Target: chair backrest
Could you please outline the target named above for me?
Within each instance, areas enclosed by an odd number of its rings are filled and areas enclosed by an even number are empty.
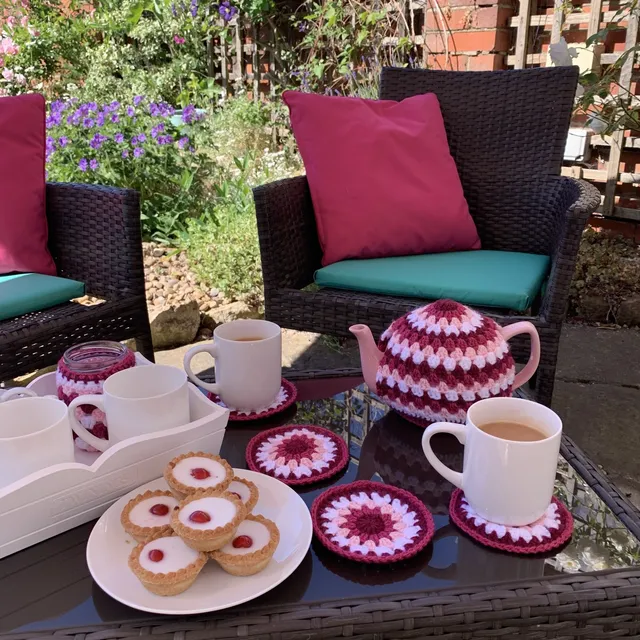
[[[383,68],[380,87],[380,99],[401,100],[411,96],[431,92],[436,94],[440,103],[451,152],[457,166],[470,211],[476,223],[484,248],[491,249],[544,253],[549,245],[545,237],[549,229],[540,229],[540,236],[536,235],[535,228],[550,222],[545,213],[543,194],[538,193],[545,178],[559,174],[572,111],[579,70],[575,67],[550,68],[481,72],[463,72],[390,68]],[[523,234],[523,224],[530,229]],[[530,211],[519,211],[524,207]]]

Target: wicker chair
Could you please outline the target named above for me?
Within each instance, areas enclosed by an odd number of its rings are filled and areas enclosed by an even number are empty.
[[[47,309],[0,322],[0,382],[54,364],[68,347],[80,342],[99,339],[120,340],[135,337],[137,349],[147,358],[153,360],[153,350],[145,297],[144,274],[141,241],[139,197],[135,191],[94,185],[49,183],[46,191],[49,246],[60,276],[79,280],[85,283],[87,294],[105,299],[104,303],[88,306],[70,302]]]
[[[456,162],[468,204],[485,249],[525,252],[552,256],[552,267],[545,291],[529,315],[494,309],[482,310],[503,325],[528,319],[538,327],[542,345],[541,362],[534,382],[536,398],[547,405],[551,402],[561,328],[566,312],[568,294],[582,232],[589,216],[601,202],[599,192],[588,183],[559,176],[578,75],[577,67],[490,72],[456,72],[384,68],[381,79],[380,99],[397,100],[432,91],[440,101],[451,152]],[[265,185],[254,189],[265,289],[266,317],[285,327],[346,337],[350,324],[365,323],[380,334],[393,319],[428,301],[331,289],[303,290],[313,282],[314,271],[321,266],[321,253],[307,180],[303,175]],[[513,341],[513,354],[519,362],[528,357],[528,346],[523,339]]]

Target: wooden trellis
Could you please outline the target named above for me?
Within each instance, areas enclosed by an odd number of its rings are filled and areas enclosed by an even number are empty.
[[[508,57],[507,63],[517,68],[523,68],[527,66],[545,66],[547,59],[547,54],[543,52],[532,52],[533,28],[551,27],[550,44],[558,42],[564,30],[572,25],[588,24],[586,38],[590,37],[599,31],[602,23],[607,24],[619,18],[617,11],[603,11],[603,0],[592,0],[590,4],[590,13],[575,12],[565,15],[565,3],[561,0],[554,0],[554,10],[552,14],[536,15],[537,0],[521,0],[517,16],[512,19],[511,26],[517,28],[515,54]],[[617,188],[619,182],[635,184],[640,184],[636,173],[619,172],[622,150],[640,149],[640,138],[632,138],[622,129],[607,137],[593,136],[591,143],[593,147],[610,147],[606,170],[586,169],[580,166],[564,167],[562,174],[585,178],[605,187],[600,211],[603,215],[636,221],[640,221],[640,210],[631,208],[616,206]],[[620,98],[628,96],[631,90],[634,68],[635,55],[629,55],[620,70],[619,83]],[[640,17],[640,7],[635,7],[626,21],[625,51],[637,45]],[[603,65],[615,63],[623,53],[604,53],[596,49],[595,54]]]

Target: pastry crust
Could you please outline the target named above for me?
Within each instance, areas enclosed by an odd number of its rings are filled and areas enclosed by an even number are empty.
[[[216,489],[204,489],[195,492],[188,496],[179,504],[179,508],[172,513],[171,526],[174,532],[190,547],[199,551],[213,551],[220,548],[232,539],[238,526],[246,517],[247,511],[243,502],[233,494],[226,492],[221,493]],[[179,519],[179,514],[185,506],[196,500],[209,497],[224,498],[236,506],[236,515],[232,520],[223,526],[210,529],[195,529],[183,524]]]
[[[225,491],[232,480],[234,476],[233,470],[226,460],[217,455],[204,452],[188,452],[173,459],[168,463],[164,471],[164,478],[174,495],[178,500],[182,500],[197,491],[207,490],[208,491],[214,491],[219,494]],[[178,481],[172,473],[175,466],[183,460],[192,457],[201,457],[208,458],[217,462],[223,466],[226,474],[225,478],[214,487],[204,489],[184,484]]]
[[[142,527],[133,523],[130,519],[130,512],[135,506],[144,500],[154,497],[175,497],[170,491],[160,490],[148,491],[137,496],[129,501],[121,513],[121,523],[125,531],[130,535],[138,542],[145,542],[155,535],[161,533],[165,535],[170,534],[172,530],[169,524],[150,527]]]
[[[132,551],[129,557],[128,564],[130,568],[146,589],[158,595],[165,596],[177,595],[188,589],[195,580],[207,561],[207,557],[204,553],[200,553],[197,560],[179,571],[167,573],[154,573],[143,568],[139,561],[140,553],[147,544],[157,539],[167,537],[172,537],[176,535],[163,532],[153,535],[148,539],[138,544]]]
[[[209,557],[219,563],[223,570],[233,575],[240,576],[248,576],[253,575],[263,570],[268,564],[276,550],[280,540],[280,536],[278,528],[274,522],[260,515],[248,515],[246,520],[252,520],[261,523],[268,529],[270,536],[269,543],[257,551],[244,554],[236,554],[234,555],[225,553],[221,550],[217,550],[210,553]]]
[[[232,480],[232,482],[238,482],[244,485],[248,488],[250,492],[250,496],[248,501],[244,503],[248,514],[251,512],[257,503],[259,498],[259,492],[257,486],[252,482],[243,478],[236,476]],[[227,492],[231,492],[231,489],[227,488]]]

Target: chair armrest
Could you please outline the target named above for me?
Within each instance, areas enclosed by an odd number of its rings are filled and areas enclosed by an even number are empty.
[[[256,211],[266,300],[271,291],[284,288],[300,289],[312,283],[315,270],[321,267],[322,252],[319,243],[315,218],[310,193],[306,176],[300,176],[259,186],[253,189]]]
[[[79,280],[85,283],[87,294],[108,299],[120,298],[133,295],[144,297],[144,275],[141,239],[139,194],[133,190],[85,184],[57,183],[48,183],[46,192],[49,233],[49,247],[60,276]]]
[[[550,208],[553,214],[552,218],[554,227],[551,242],[550,252],[552,263],[550,274],[540,313],[545,320],[552,323],[559,323],[563,321],[566,311],[570,284],[574,274],[577,256],[583,231],[590,216],[600,204],[601,196],[597,188],[587,182],[566,177],[550,177]]]

